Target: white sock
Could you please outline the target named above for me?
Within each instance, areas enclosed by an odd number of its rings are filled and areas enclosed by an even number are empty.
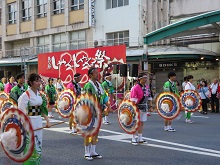
[[[142,134],[138,134],[138,141],[142,140]]]
[[[133,133],[132,140],[133,141],[135,142],[136,140],[136,135],[134,134]]]
[[[90,154],[91,155],[98,155],[95,150],[96,149],[96,145],[91,145]]]
[[[103,119],[103,124],[105,121],[105,117],[101,118]]]
[[[168,129],[171,129],[171,125],[168,125]]]
[[[168,130],[168,126],[164,126],[164,130]]]
[[[91,151],[90,147],[91,146],[85,146],[85,156],[90,156],[90,149]]]
[[[103,117],[105,118],[105,122],[108,122],[108,116]]]
[[[48,112],[48,116],[52,116],[52,112]]]

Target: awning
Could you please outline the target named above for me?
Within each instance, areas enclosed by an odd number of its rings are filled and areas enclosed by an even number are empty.
[[[4,58],[0,59],[0,66],[20,66],[22,62],[20,57],[15,57],[17,58]],[[28,60],[26,58],[25,62],[28,64],[37,64],[38,63],[38,59],[36,58]]]
[[[187,58],[199,58],[203,57],[209,59],[219,58],[219,56],[217,53],[210,51],[202,49],[198,49],[187,47],[169,46],[158,46],[154,47],[148,47],[148,57],[146,58],[150,59],[165,58],[163,59],[170,58],[178,58],[182,59]],[[142,59],[144,53],[143,48],[139,48],[141,49],[128,49],[126,52],[126,56],[128,61],[136,59]]]

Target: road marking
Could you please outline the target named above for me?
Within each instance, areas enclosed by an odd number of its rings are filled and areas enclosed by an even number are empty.
[[[204,118],[209,118],[211,117],[205,116],[198,116],[192,115],[191,117]],[[183,115],[184,114],[179,114],[174,120],[178,118],[179,120]],[[151,113],[149,114],[158,115],[158,113],[157,113]]]
[[[216,150],[199,147],[172,142],[155,139],[151,138],[144,137],[142,138],[148,141],[148,143],[144,144],[142,144],[140,145],[153,147],[166,149],[178,151],[191,153],[210,156],[216,157],[220,157],[220,151]],[[108,130],[104,129],[100,129],[100,133],[99,138],[109,140],[122,142],[129,143],[132,141],[126,139],[132,139],[132,135],[131,135],[124,133]],[[46,130],[60,132],[69,134],[68,129],[69,131],[69,127],[62,127],[58,128],[46,128]],[[149,141],[160,143],[164,144],[165,145],[153,144],[149,143]],[[102,132],[112,133],[114,135],[103,135]],[[169,145],[174,145],[172,146],[165,146],[166,144]],[[178,147],[183,147],[181,148],[176,148]]]

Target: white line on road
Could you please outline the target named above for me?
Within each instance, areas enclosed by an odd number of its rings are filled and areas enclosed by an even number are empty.
[[[173,146],[167,146],[155,144],[151,144],[147,143],[148,144],[144,144],[144,146],[148,146],[160,148],[179,151],[185,152],[198,154],[210,156],[216,157],[220,157],[220,151],[216,150],[209,149],[188,145],[172,142],[155,139],[143,137],[143,139],[147,140],[149,143],[149,141],[171,145],[181,147],[183,148],[171,147]],[[130,143],[130,140],[125,140],[132,137],[131,135],[124,133],[118,132],[102,129],[100,129],[100,133],[99,137],[100,139],[104,139],[116,141]],[[69,127],[61,127],[59,128],[48,128],[45,130],[55,131],[57,132],[68,133]],[[105,136],[101,135],[103,131],[104,132],[112,133],[114,135],[109,135]],[[184,149],[185,148],[187,149]]]

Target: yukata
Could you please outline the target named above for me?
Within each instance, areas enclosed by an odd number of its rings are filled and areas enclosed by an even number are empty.
[[[57,94],[55,86],[53,84],[51,85],[48,84],[47,86],[46,84],[45,91],[47,93],[49,100],[49,105],[54,105],[56,100],[55,99],[56,94]]]
[[[9,81],[5,86],[4,91],[4,92],[8,94],[12,91],[10,90],[15,86],[14,82],[12,85]]]
[[[20,96],[18,100],[18,109],[22,111],[28,116],[29,116],[32,126],[34,130],[43,126],[42,124],[42,120],[41,115],[43,114],[47,115],[46,100],[47,99],[42,99],[42,95],[37,91],[37,94],[35,94],[30,88]],[[27,161],[22,164],[24,165],[40,165],[41,160],[42,148],[42,139],[43,129],[35,131],[34,132],[35,146],[32,155]],[[31,139],[27,139],[27,141],[29,140]],[[28,141],[27,144],[28,146]]]
[[[76,95],[76,97],[77,97],[81,95],[81,86],[79,85],[80,84],[74,81],[73,81],[71,82],[67,85],[67,89],[70,89],[74,91]]]
[[[95,84],[90,80],[89,79],[89,83],[88,81],[84,86],[83,91],[84,89],[85,93],[88,93],[96,97],[99,103],[99,104],[101,107],[102,113],[105,109],[106,107],[107,109],[107,105],[106,105],[108,101],[108,98],[101,85],[97,80]]]
[[[24,85],[22,86],[21,86],[18,84],[12,88],[10,93],[9,97],[17,103],[18,99],[28,88],[29,87]]]
[[[4,86],[5,86],[3,82],[0,81],[0,91],[4,91]]]
[[[195,92],[195,87],[192,83],[188,82],[187,83],[185,86],[185,89],[183,90],[194,90]],[[185,111],[185,116],[186,120],[190,120],[191,116],[191,112]]]
[[[151,93],[150,89],[148,85],[143,85],[139,83],[137,84],[131,89],[130,98],[131,101],[134,101],[138,108],[140,112],[140,121],[142,121],[142,122],[147,120],[147,112],[149,108],[148,101],[151,101],[152,100]]]

